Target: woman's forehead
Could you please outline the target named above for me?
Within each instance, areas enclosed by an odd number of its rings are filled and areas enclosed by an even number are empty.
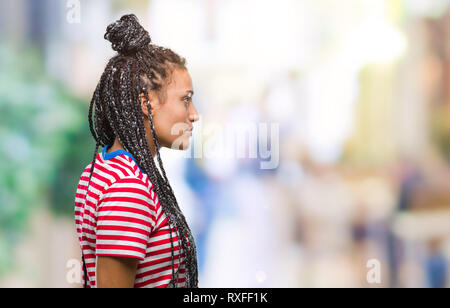
[[[186,94],[189,91],[193,92],[192,83],[191,77],[187,71],[188,70],[182,69],[175,69],[172,76],[172,81],[168,86],[168,91]]]

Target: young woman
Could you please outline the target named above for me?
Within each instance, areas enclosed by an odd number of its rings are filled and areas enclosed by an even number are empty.
[[[82,173],[76,193],[75,204],[75,221],[82,252],[84,287],[198,287],[198,278],[196,248],[191,231],[179,206],[165,173],[159,152],[160,146],[181,150],[188,149],[194,121],[198,120],[198,114],[192,102],[193,89],[191,79],[185,65],[185,60],[171,50],[152,44],[149,34],[139,23],[134,14],[124,16],[108,26],[104,37],[112,43],[112,48],[119,53],[109,60],[92,97],[89,109],[89,123],[91,132],[96,142],[93,160]],[[97,154],[99,146],[104,147],[102,152]],[[160,168],[156,168],[155,156]]]

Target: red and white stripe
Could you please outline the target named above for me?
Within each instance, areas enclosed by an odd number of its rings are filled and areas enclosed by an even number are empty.
[[[80,245],[85,257],[89,280],[88,287],[96,287],[96,256],[123,256],[137,258],[139,262],[135,280],[135,287],[149,287],[166,288],[172,277],[170,232],[172,234],[174,253],[175,272],[179,269],[179,279],[175,287],[186,287],[185,270],[185,258],[183,250],[178,244],[178,230],[171,225],[169,230],[167,218],[150,183],[146,174],[142,173],[132,158],[123,154],[118,155],[110,159],[104,159],[102,153],[98,153],[88,192],[87,187],[91,163],[86,167],[82,174],[77,188],[75,200],[75,222]],[[181,265],[177,264],[181,259]]]

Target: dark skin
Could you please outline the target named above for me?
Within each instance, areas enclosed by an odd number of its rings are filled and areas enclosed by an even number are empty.
[[[97,288],[133,288],[138,264],[139,260],[137,258],[127,257],[120,257],[98,256],[97,263]]]

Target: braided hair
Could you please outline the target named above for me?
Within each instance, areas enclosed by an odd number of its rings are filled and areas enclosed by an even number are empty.
[[[180,208],[165,172],[159,152],[159,146],[150,109],[148,91],[153,90],[161,100],[165,100],[165,88],[166,82],[174,67],[185,68],[186,60],[171,50],[152,44],[149,34],[139,23],[137,17],[133,14],[129,14],[108,25],[104,38],[112,43],[112,49],[118,52],[107,64],[94,92],[89,108],[89,125],[91,133],[96,143],[93,160],[90,171],[89,184],[91,179],[99,146],[112,146],[116,137],[127,152],[132,154],[139,166],[148,176],[153,186],[170,225],[173,224],[181,234],[178,238],[178,244],[184,249],[186,264],[186,283],[188,288],[198,288],[198,276],[196,246],[192,233]],[[144,115],[139,103],[142,92],[145,96],[149,122],[160,172],[156,165],[148,143],[144,123]],[[169,285],[178,281],[181,255],[179,255],[178,268],[176,274],[174,267],[174,251],[172,233],[169,231],[171,244],[172,278]],[[189,240],[189,247],[187,241],[186,236]]]

